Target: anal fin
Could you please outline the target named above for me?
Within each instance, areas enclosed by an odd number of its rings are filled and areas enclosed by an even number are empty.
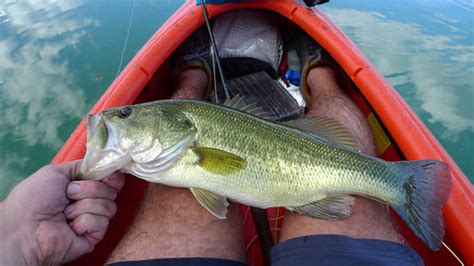
[[[293,207],[286,207],[290,210],[296,212],[300,214],[322,219],[333,220],[345,218],[349,216],[351,212],[354,205],[354,198],[350,196],[330,196],[332,197],[327,197],[319,201],[309,204],[303,206]]]
[[[206,190],[197,188],[190,188],[190,190],[198,202],[206,209],[212,214],[219,219],[226,219],[227,207],[230,205],[227,201],[226,197],[222,196]]]

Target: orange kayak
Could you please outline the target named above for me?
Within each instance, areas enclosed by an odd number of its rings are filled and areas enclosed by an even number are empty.
[[[381,158],[392,161],[404,159],[408,160],[435,159],[446,162],[450,167],[453,179],[452,191],[443,211],[446,223],[446,232],[444,243],[468,265],[474,265],[474,190],[471,183],[449,155],[426,127],[395,90],[372,65],[344,33],[317,9],[309,9],[291,0],[261,0],[227,4],[215,5],[207,4],[209,16],[213,17],[228,11],[240,9],[262,9],[280,14],[281,19],[297,25],[305,31],[329,53],[339,65],[338,75],[344,88],[366,116],[376,138],[377,148]],[[182,42],[204,23],[204,17],[200,6],[193,0],[188,0],[150,39],[135,56],[89,112],[96,113],[112,107],[169,98],[173,90],[169,79],[172,63],[169,57]],[[123,236],[133,219],[148,183],[133,177],[128,177],[126,185],[117,200],[118,212],[111,222],[104,240],[95,248],[93,252],[72,263],[83,265],[102,265]],[[423,258],[426,265],[455,265],[459,264],[451,252],[445,246],[438,252],[431,251],[418,239],[409,230],[398,218],[393,216],[399,222],[402,233],[409,243]],[[86,121],[81,121],[54,159],[55,163],[65,162],[82,158],[85,153],[86,131]],[[246,206],[241,206],[241,214],[244,226],[247,256],[249,265],[262,265],[263,261],[255,228]],[[284,209],[277,208],[267,210],[274,241],[278,240]]]

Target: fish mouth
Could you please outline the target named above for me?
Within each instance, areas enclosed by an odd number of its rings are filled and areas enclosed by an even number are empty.
[[[82,179],[90,179],[99,180],[109,175],[120,168],[127,163],[127,159],[124,153],[119,150],[115,142],[116,140],[114,131],[103,117],[101,114],[90,114],[87,118],[87,136],[86,153],[82,162],[79,173]]]
[[[89,114],[87,117],[87,140],[89,140],[96,129],[102,117],[101,114]]]

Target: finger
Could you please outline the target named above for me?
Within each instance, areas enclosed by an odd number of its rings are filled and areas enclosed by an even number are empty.
[[[120,191],[124,185],[125,181],[125,177],[124,176],[121,172],[117,171],[107,177],[102,180],[101,181],[111,187],[112,187],[118,191]]]
[[[74,181],[69,183],[67,187],[67,195],[70,199],[75,200],[81,200],[86,198],[107,199],[111,200],[115,200],[117,194],[117,190],[113,188],[102,182],[98,181],[86,180],[88,181]]]
[[[70,226],[74,233],[79,236],[83,236],[87,237],[91,244],[94,245],[98,243],[104,236],[107,229],[109,223],[109,219],[103,216],[95,215],[87,213],[79,216],[70,223]]]
[[[56,164],[51,164],[44,166],[34,174],[30,176],[34,178],[41,177],[42,177],[50,175],[52,176],[56,176],[59,178],[65,178],[68,180],[72,180],[76,177],[76,173],[79,169],[81,164],[81,160],[75,160],[77,161],[66,162],[68,163]]]
[[[100,199],[83,199],[72,204],[67,207],[64,211],[66,218],[72,220],[83,214],[87,213],[97,215],[103,216],[110,219],[114,216],[117,210],[117,207],[114,201],[110,200]]]
[[[68,255],[65,259],[65,261],[69,261],[81,256],[85,254],[93,251],[94,247],[98,242],[102,240],[107,230],[108,224],[108,219],[103,216],[98,216],[90,214],[84,214],[79,216],[70,223],[69,226],[78,237],[73,242],[72,246]]]

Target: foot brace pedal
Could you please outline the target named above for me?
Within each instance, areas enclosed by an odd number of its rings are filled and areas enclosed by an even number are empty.
[[[270,113],[274,121],[282,121],[296,119],[303,115],[303,113],[295,99],[293,98],[281,84],[274,80],[265,72],[261,71],[256,73],[247,75],[225,81],[231,98],[238,94],[244,97],[244,101],[247,103],[257,102],[266,111]],[[219,102],[220,104],[225,100],[225,96],[222,84],[217,84],[217,91]],[[215,102],[214,90],[211,90],[210,100]]]

